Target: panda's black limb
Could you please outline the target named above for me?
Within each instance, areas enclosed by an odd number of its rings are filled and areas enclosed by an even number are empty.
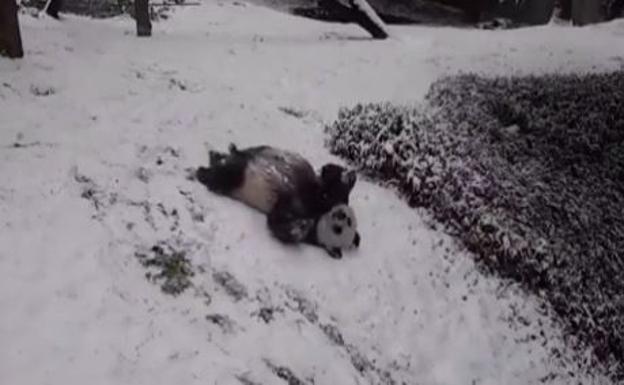
[[[307,239],[315,226],[315,221],[310,218],[303,218],[301,211],[290,196],[280,196],[274,207],[269,213],[267,219],[268,226],[273,236],[284,243],[290,244],[301,243]]]
[[[231,156],[214,151],[209,152],[210,162],[210,167],[199,167],[196,172],[196,179],[210,190],[217,193],[224,194],[228,194],[243,184],[245,175],[245,170],[247,166],[247,159],[243,157]]]
[[[329,256],[335,259],[341,259],[342,257],[342,252],[340,248],[331,248],[325,250],[328,252]]]
[[[228,156],[229,155],[220,152],[214,151],[209,151],[209,163],[211,167],[216,166],[223,165],[226,160]]]
[[[360,234],[356,232],[353,243],[353,245],[355,248],[359,248],[360,247],[361,239]]]
[[[274,223],[269,226],[272,233],[277,239],[286,244],[297,244],[305,241],[307,234],[314,228],[314,221],[311,219],[296,219],[280,223]]]

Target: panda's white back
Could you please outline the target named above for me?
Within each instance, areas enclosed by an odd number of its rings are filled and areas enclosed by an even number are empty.
[[[292,192],[296,190],[297,179],[308,178],[315,178],[314,171],[307,161],[297,154],[269,147],[254,155],[246,166],[242,185],[231,193],[233,197],[264,213],[269,213],[275,204],[279,193]]]
[[[264,213],[268,213],[276,203],[277,197],[277,191],[274,182],[271,181],[270,175],[260,168],[252,166],[245,169],[244,184],[232,192],[232,197]]]

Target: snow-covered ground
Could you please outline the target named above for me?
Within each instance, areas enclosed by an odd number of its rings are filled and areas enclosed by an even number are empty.
[[[411,103],[422,97],[435,77],[461,70],[500,74],[614,69],[624,65],[623,22],[577,29],[553,25],[516,31],[476,31],[421,27],[393,27],[394,40],[372,41],[356,26],[323,24],[240,3],[204,1],[203,6],[178,8],[171,20],[155,24],[153,38],[136,39],[131,19],[93,20],[68,15],[62,22],[25,16],[21,18],[26,57],[19,61],[0,61],[0,384],[283,384],[289,372],[308,384],[491,384],[570,383],[572,374],[581,383],[609,383],[598,374],[588,377],[576,364],[537,300],[475,270],[470,255],[460,251],[447,236],[426,227],[420,214],[410,209],[393,193],[360,179],[352,195],[363,238],[361,249],[336,262],[314,247],[286,248],[270,238],[263,217],[238,203],[212,195],[187,177],[187,169],[207,162],[206,147],[225,148],[230,141],[243,145],[267,143],[301,152],[317,166],[332,159],[324,147],[323,123],[335,118],[338,107],[371,100]],[[177,297],[167,296],[144,277],[145,271],[133,255],[160,242],[166,242],[187,252],[195,267],[194,288]]]

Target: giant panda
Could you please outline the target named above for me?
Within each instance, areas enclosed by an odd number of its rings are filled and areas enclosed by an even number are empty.
[[[238,200],[267,215],[268,228],[276,238],[285,243],[296,243],[305,242],[320,245],[326,244],[332,247],[324,247],[327,251],[344,248],[343,241],[335,247],[331,246],[339,241],[336,237],[325,239],[327,232],[319,232],[318,227],[323,226],[331,220],[325,215],[338,205],[348,205],[350,193],[356,182],[356,173],[338,165],[330,163],[323,166],[318,176],[309,162],[299,154],[270,146],[257,146],[239,150],[234,144],[230,144],[228,153],[209,151],[209,167],[199,167],[196,172],[196,179],[211,191]]]

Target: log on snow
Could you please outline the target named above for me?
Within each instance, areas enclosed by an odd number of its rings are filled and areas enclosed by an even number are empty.
[[[333,13],[337,14],[342,19],[346,19],[356,23],[359,25],[372,35],[373,38],[378,39],[384,39],[390,37],[386,26],[382,19],[378,16],[375,10],[370,6],[366,0],[348,0],[348,6],[344,4],[339,0],[321,0],[320,4]]]

